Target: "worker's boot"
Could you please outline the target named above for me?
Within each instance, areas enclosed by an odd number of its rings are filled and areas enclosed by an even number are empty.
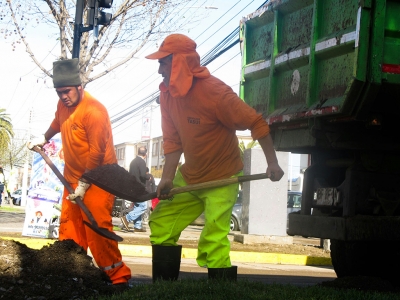
[[[175,246],[170,246],[152,245],[152,274],[153,282],[160,280],[167,280],[174,281],[178,279],[180,268],[182,247],[181,245]]]
[[[208,279],[222,279],[232,281],[236,281],[237,279],[237,266],[230,266],[232,267],[224,268],[208,268]]]

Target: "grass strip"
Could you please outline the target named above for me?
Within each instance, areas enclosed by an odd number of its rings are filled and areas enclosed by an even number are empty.
[[[23,213],[25,212],[24,209],[11,207],[9,206],[4,206],[4,205],[0,207],[0,211],[8,212]]]
[[[119,295],[98,297],[99,300],[117,300],[140,299],[150,300],[154,299],[201,300],[205,299],[210,300],[255,299],[288,300],[288,299],[305,300],[341,300],[345,299],[364,300],[387,300],[397,298],[398,294],[390,293],[384,293],[351,289],[339,289],[316,286],[302,287],[290,285],[270,284],[244,280],[239,280],[236,282],[232,282],[220,280],[203,280],[185,279],[174,282],[159,281],[153,284],[138,284],[131,289]]]

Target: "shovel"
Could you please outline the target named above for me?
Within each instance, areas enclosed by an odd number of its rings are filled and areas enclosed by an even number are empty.
[[[135,177],[123,168],[113,164],[111,165],[107,165],[101,166],[83,174],[82,177],[88,181],[116,196],[123,199],[134,202],[143,202],[157,197],[157,192],[145,194],[145,189],[143,185],[136,181]],[[203,189],[225,186],[230,184],[239,183],[256,180],[269,178],[266,173],[241,176],[195,184],[189,185],[182,187],[173,188],[169,190],[162,190],[160,194],[167,194],[170,196],[177,194]]]
[[[80,197],[76,197],[74,200],[77,204],[82,210],[89,219],[91,223],[84,221],[83,220],[84,224],[100,235],[108,239],[114,240],[119,242],[123,241],[123,238],[110,231],[105,228],[99,227],[93,216]],[[53,171],[55,174],[67,189],[70,194],[74,193],[74,190],[69,184],[57,168],[43,150],[36,146],[32,150],[40,154],[45,161]]]

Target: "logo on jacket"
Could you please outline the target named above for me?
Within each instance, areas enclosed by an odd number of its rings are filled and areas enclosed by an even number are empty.
[[[190,124],[194,124],[199,125],[200,123],[200,118],[187,117],[188,123]]]
[[[78,128],[76,124],[72,124],[71,127],[72,130],[77,130]]]

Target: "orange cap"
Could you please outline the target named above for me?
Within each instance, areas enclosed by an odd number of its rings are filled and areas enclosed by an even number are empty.
[[[193,40],[186,36],[182,34],[171,34],[165,38],[160,47],[158,51],[146,56],[146,58],[151,59],[160,59],[165,57],[171,54],[187,54],[191,53],[196,52],[197,45]]]

